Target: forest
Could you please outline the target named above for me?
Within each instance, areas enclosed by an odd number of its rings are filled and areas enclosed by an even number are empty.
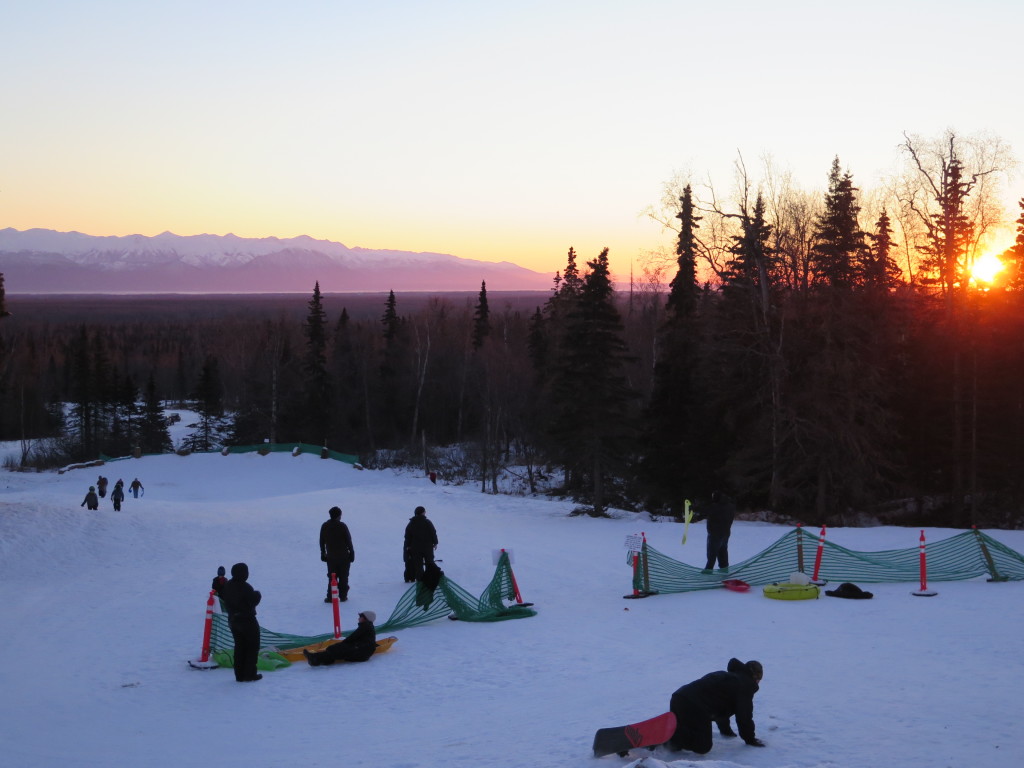
[[[723,492],[744,509],[816,524],[855,524],[864,518],[905,524],[1020,526],[1024,456],[1024,199],[1010,217],[999,210],[993,180],[1007,165],[997,145],[948,134],[932,141],[905,136],[906,173],[886,189],[863,193],[836,157],[822,193],[805,192],[768,170],[756,184],[738,161],[736,183],[727,200],[687,179],[669,183],[660,216],[673,231],[674,252],[649,255],[640,278],[616,287],[606,251],[582,258],[571,247],[549,293],[494,295],[472,285],[465,294],[355,296],[315,284],[309,296],[241,297],[16,299],[16,286],[0,287],[0,440],[21,440],[24,467],[171,450],[214,450],[225,444],[308,443],[359,456],[367,467],[404,463],[496,494],[502,474],[514,472],[529,491],[551,486],[578,501],[580,511],[600,516],[611,506],[681,516],[684,502]],[[187,446],[171,446],[163,419],[163,404],[188,402],[202,417]],[[1016,241],[998,256],[999,272],[981,271],[999,215],[1015,221]]]

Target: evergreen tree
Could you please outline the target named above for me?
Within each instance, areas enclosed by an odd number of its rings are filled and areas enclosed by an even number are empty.
[[[162,404],[157,395],[154,373],[150,372],[145,389],[143,411],[139,431],[139,448],[143,454],[150,454],[170,452],[173,448]]]
[[[623,470],[631,448],[632,424],[630,408],[635,397],[623,372],[628,353],[623,338],[623,325],[615,303],[608,262],[608,249],[604,249],[598,257],[588,263],[589,271],[582,280],[578,299],[566,318],[565,342],[554,365],[552,395],[555,413],[552,425],[552,434],[562,462],[573,469],[575,476],[590,479],[590,498],[595,514],[604,514],[607,502],[607,480]]]
[[[226,426],[224,415],[222,386],[217,359],[211,355],[206,356],[194,394],[195,406],[199,416],[198,429],[187,437],[188,446],[194,451],[203,452],[213,450],[221,443]]]
[[[811,254],[811,262],[815,281],[834,288],[847,289],[853,287],[857,274],[857,267],[862,257],[864,246],[864,236],[858,225],[859,206],[856,197],[857,189],[853,186],[851,173],[841,171],[839,158],[835,157],[829,175],[829,187],[825,197],[825,211],[817,222],[814,245]]]
[[[308,441],[326,445],[331,426],[331,409],[332,397],[330,376],[327,369],[327,323],[326,314],[323,308],[319,285],[316,281],[313,294],[308,304],[308,313],[304,326],[306,341],[306,354],[303,366],[304,377],[304,406],[297,418],[303,426],[302,432]]]
[[[1006,281],[1009,289],[1019,291],[1024,290],[1024,198],[1020,198],[1019,205],[1021,212],[1020,217],[1016,220],[1017,232],[1014,245],[1002,254],[1002,259],[1007,271]]]
[[[400,320],[397,311],[397,301],[393,290],[391,290],[386,301],[385,311],[382,317],[382,322],[384,330],[383,336],[386,344],[390,345],[397,337]]]
[[[6,305],[5,288],[4,277],[3,273],[0,273],[0,319],[4,318],[10,315],[10,313],[7,309]]]
[[[671,282],[666,306],[672,318],[683,319],[691,317],[696,307],[698,290],[696,275],[697,244],[696,231],[702,218],[696,215],[692,197],[691,187],[687,184],[680,199],[680,211],[676,216],[680,221],[680,231],[677,241],[676,251],[677,257],[677,271]]]
[[[482,281],[477,304],[474,313],[474,320],[472,342],[474,351],[479,350],[483,345],[490,332],[490,325],[488,301],[485,281]]]
[[[704,367],[701,389],[707,404],[709,422],[716,425],[713,436],[721,447],[723,461],[711,465],[706,481],[720,487],[728,487],[744,501],[775,506],[780,492],[776,463],[781,418],[781,362],[779,345],[777,294],[773,281],[776,254],[770,247],[772,228],[765,220],[765,202],[759,194],[752,208],[740,212],[740,233],[733,237],[715,317],[711,320],[712,358]]]
[[[697,240],[696,231],[700,217],[696,216],[690,186],[686,185],[680,200],[680,210],[677,216],[681,223],[677,246],[677,271],[670,284],[665,321],[658,331],[652,395],[645,414],[646,436],[644,441],[645,451],[641,466],[648,489],[648,501],[655,506],[667,505],[680,514],[686,493],[693,491],[704,475],[698,468],[701,451],[697,450],[697,420],[702,409],[695,396],[693,372],[696,367],[696,350],[699,327],[696,315],[699,293],[696,277]]]
[[[887,291],[901,284],[902,272],[892,255],[893,246],[892,231],[887,212],[883,210],[875,226],[875,232],[866,234],[871,246],[866,249],[862,272],[862,280],[865,287],[878,291]]]

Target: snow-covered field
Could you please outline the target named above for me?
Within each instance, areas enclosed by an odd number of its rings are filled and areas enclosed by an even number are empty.
[[[617,519],[569,518],[570,502],[481,495],[475,487],[437,487],[422,477],[366,471],[308,455],[153,456],[58,474],[0,473],[0,631],[7,652],[0,668],[0,763],[13,768],[362,766],[459,768],[644,766],[907,768],[1002,768],[1024,764],[1024,737],[1019,704],[1024,668],[1023,583],[932,583],[938,597],[912,597],[916,584],[867,585],[876,599],[782,602],[724,590],[623,600],[632,585],[623,541],[642,529],[655,548],[692,565],[703,564],[704,525],[692,525],[684,547],[681,526],[624,513]],[[423,504],[440,532],[439,559],[448,577],[478,595],[494,573],[492,549],[511,548],[519,587],[540,613],[531,619],[493,623],[438,622],[400,631],[393,650],[368,662],[317,669],[302,664],[265,674],[261,682],[237,685],[230,670],[194,671],[185,662],[200,652],[206,595],[217,566],[247,561],[253,585],[264,593],[258,619],[268,629],[297,634],[329,633],[332,621],[317,544],[319,526],[336,503],[352,531],[357,552],[350,601],[342,605],[342,626],[352,628],[357,611],[373,609],[384,622],[408,586],[402,581],[401,532],[415,505]],[[732,657],[762,660],[766,673],[754,707],[762,750],[719,738],[709,755],[635,751],[628,757],[592,758],[594,729],[647,718],[666,710],[673,689],[725,664]],[[859,551],[915,547],[917,528],[829,529],[830,541]],[[143,482],[146,495],[113,512],[108,496],[94,514],[78,505],[98,474]],[[730,547],[734,563],[756,554],[789,529],[768,524],[737,522]],[[999,541],[1024,552],[1024,531],[990,531]],[[929,542],[954,534],[950,530],[928,529]]]

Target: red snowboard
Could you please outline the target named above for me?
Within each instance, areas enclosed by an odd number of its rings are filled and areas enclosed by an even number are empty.
[[[624,754],[634,747],[656,746],[665,743],[674,733],[676,726],[676,716],[670,712],[638,723],[617,727],[599,729],[595,735],[593,746],[595,758],[611,754]]]

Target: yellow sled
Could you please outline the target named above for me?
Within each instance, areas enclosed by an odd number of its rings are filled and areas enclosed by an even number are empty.
[[[303,651],[307,650],[312,653],[321,651],[340,640],[331,639],[302,647],[276,651],[282,656],[292,662],[305,660]],[[385,652],[397,641],[397,637],[391,636],[377,639],[377,648],[374,655]]]
[[[776,583],[767,585],[763,588],[764,595],[769,598],[781,600],[794,600],[817,599],[819,596],[819,587],[813,584]]]

